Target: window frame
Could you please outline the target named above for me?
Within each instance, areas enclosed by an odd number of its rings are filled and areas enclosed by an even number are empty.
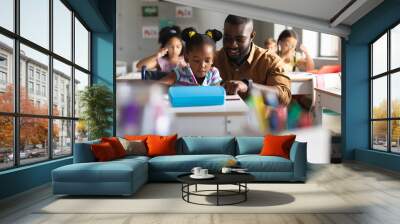
[[[13,121],[13,166],[0,168],[0,172],[21,167],[45,162],[51,160],[69,157],[73,155],[75,139],[75,130],[76,122],[80,118],[75,116],[75,108],[72,107],[70,116],[59,116],[53,115],[53,58],[71,67],[71,89],[72,95],[71,104],[74,105],[75,101],[75,90],[74,86],[75,78],[75,69],[87,74],[89,78],[88,86],[92,86],[91,56],[92,42],[91,44],[92,31],[78,14],[72,8],[65,0],[59,0],[67,9],[71,11],[71,16],[70,20],[72,28],[71,33],[71,59],[67,59],[53,51],[53,31],[54,33],[53,24],[54,19],[53,14],[53,0],[49,0],[49,45],[48,49],[27,39],[20,35],[20,0],[14,0],[13,3],[14,16],[13,21],[14,30],[12,31],[0,26],[0,34],[13,40],[13,60],[11,72],[14,80],[14,89],[13,112],[4,112],[0,111],[0,116],[8,117],[12,117]],[[20,63],[21,65],[20,47],[21,43],[22,44],[48,56],[49,61],[47,74],[48,81],[45,88],[48,93],[45,93],[48,98],[47,102],[49,110],[46,115],[21,113],[20,108]],[[20,118],[46,118],[48,123],[47,149],[48,153],[47,158],[36,162],[21,164],[20,153]],[[71,153],[67,155],[57,156],[52,155],[54,151],[53,140],[53,122],[59,120],[71,121]],[[81,23],[88,32],[88,70],[75,63],[75,18]],[[36,80],[36,70],[33,70],[33,81],[35,86]],[[26,74],[26,81],[31,80],[28,71]],[[38,81],[41,83],[41,75]],[[27,63],[27,71],[29,67]]]
[[[400,21],[397,21],[380,34],[368,44],[369,50],[369,72],[368,70],[369,76],[369,150],[384,152],[398,155],[400,152],[396,152],[392,151],[392,124],[391,126],[392,121],[400,121],[400,117],[392,117],[391,98],[391,83],[392,75],[395,75],[400,72],[400,66],[396,68],[391,69],[391,33],[392,29],[399,25],[400,25]],[[387,104],[386,106],[387,114],[386,118],[373,118],[373,81],[377,79],[382,77],[386,77],[387,93]],[[386,34],[387,36],[387,64],[386,71],[375,75],[373,73],[373,44]],[[387,135],[386,142],[387,147],[386,151],[375,149],[373,143],[374,139],[373,132],[373,125],[372,125],[374,121],[387,121],[386,128],[387,128],[386,135]]]

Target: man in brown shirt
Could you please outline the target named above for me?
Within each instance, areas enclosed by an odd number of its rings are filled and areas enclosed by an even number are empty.
[[[283,61],[273,52],[268,51],[255,45],[253,41],[255,34],[253,27],[253,21],[247,18],[231,15],[225,19],[224,27],[223,48],[218,51],[214,60],[214,65],[218,68],[222,78],[224,81],[224,85],[228,94],[238,94],[242,96],[246,96],[252,82],[259,84],[268,86],[277,93],[280,103],[284,105],[288,105],[291,99],[290,84],[290,78],[285,73],[282,65]]]

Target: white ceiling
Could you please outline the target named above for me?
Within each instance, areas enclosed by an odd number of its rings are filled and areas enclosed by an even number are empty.
[[[329,20],[347,4],[351,0],[250,0],[246,1],[240,0],[222,0],[224,1],[250,5],[267,9],[272,9],[276,10],[295,14],[320,19]]]
[[[336,35],[346,37],[350,34],[350,26],[382,2],[384,0],[355,0],[354,4],[346,11],[342,14],[340,19],[333,24],[329,21],[352,0],[246,0],[166,0],[168,1],[180,4],[232,14],[240,15],[263,21],[282,24]]]

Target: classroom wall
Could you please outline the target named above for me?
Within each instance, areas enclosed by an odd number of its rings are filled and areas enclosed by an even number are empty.
[[[345,159],[355,160],[393,170],[400,170],[400,156],[376,151],[369,150],[369,136],[370,132],[369,113],[369,105],[370,101],[369,94],[369,44],[378,36],[387,30],[392,25],[400,22],[400,0],[386,0],[352,26],[352,30],[348,40],[342,40],[342,47],[343,52],[342,63],[343,68],[342,81],[342,118],[343,154]]]

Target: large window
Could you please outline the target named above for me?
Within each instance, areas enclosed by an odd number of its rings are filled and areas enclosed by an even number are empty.
[[[0,170],[6,169],[72,155],[72,147],[78,135],[80,140],[87,140],[85,125],[79,125],[79,92],[90,85],[90,32],[84,24],[63,0],[0,0],[0,7],[0,165]],[[14,21],[20,22],[14,25]]]
[[[313,58],[328,57],[330,57],[337,58],[339,54],[339,50],[340,38],[336,36],[328,34],[322,33],[317,32],[303,29],[302,32],[302,43],[306,46],[309,51],[309,52]]]
[[[396,153],[400,153],[400,92],[399,88],[400,82],[400,24],[390,29],[382,35],[370,45],[371,61],[371,73],[370,78],[371,92],[370,90],[371,98],[371,149]]]

